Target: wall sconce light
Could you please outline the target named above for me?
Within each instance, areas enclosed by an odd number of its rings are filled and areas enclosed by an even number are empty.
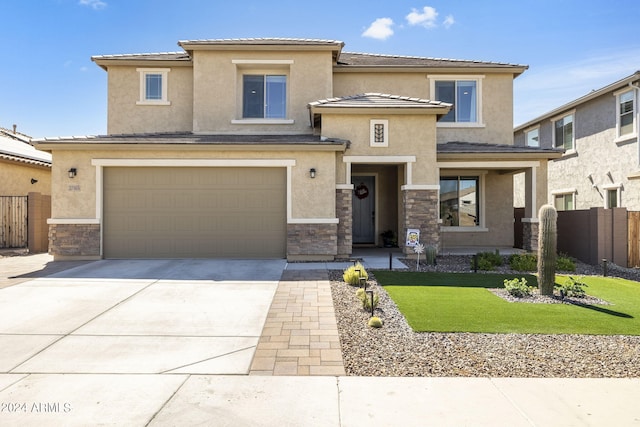
[[[33,178],[32,177],[30,181],[32,185],[37,183],[38,181],[37,179]]]
[[[71,168],[68,170],[68,174],[69,178],[74,178],[77,174],[77,169],[75,168]]]
[[[316,169],[314,168],[312,168],[309,170],[310,178],[315,178],[316,174]]]

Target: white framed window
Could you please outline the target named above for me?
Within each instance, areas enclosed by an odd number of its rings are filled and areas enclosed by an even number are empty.
[[[285,119],[287,115],[287,76],[276,74],[243,74],[242,119]]]
[[[615,92],[616,100],[616,137],[618,140],[629,139],[637,135],[636,124],[636,108],[635,89]]]
[[[574,112],[560,117],[552,119],[553,127],[553,146],[556,148],[562,148],[568,153],[575,152],[575,137]]]
[[[137,102],[138,105],[170,105],[168,98],[168,74],[171,70],[168,68],[137,68],[140,77],[139,92],[139,99]]]
[[[535,128],[525,131],[525,140],[526,146],[531,147],[538,147],[540,146],[539,135],[539,127],[535,127]]]
[[[443,117],[438,121],[437,125],[441,127],[476,127],[483,126],[482,115],[482,81],[485,76],[430,76],[431,90],[432,98],[436,100],[453,104],[453,106],[447,115]]]
[[[554,205],[557,211],[562,211],[575,210],[575,201],[576,189],[569,189],[565,190],[552,191],[552,195],[554,200]]]
[[[621,192],[622,184],[615,184],[611,185],[602,186],[605,193],[604,201],[605,203],[604,207],[607,209],[612,208],[621,207]]]
[[[480,227],[481,223],[480,176],[440,176],[440,216],[442,227]]]
[[[370,122],[370,147],[388,147],[389,143],[389,125],[388,120],[372,119]]]

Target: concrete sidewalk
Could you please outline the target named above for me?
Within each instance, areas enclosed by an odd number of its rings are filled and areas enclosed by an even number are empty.
[[[106,261],[60,266],[38,256],[0,259],[0,279],[17,281],[0,290],[0,426],[84,425],[161,426],[167,425],[276,426],[628,426],[640,424],[640,379],[405,378],[345,377],[341,361],[326,268],[344,268],[350,263],[332,264],[229,261],[220,262],[196,260]],[[376,258],[364,257],[365,267],[389,261],[385,253]],[[277,343],[274,349],[260,348],[260,343]],[[254,310],[239,309],[250,304]],[[20,277],[10,279],[8,271]]]

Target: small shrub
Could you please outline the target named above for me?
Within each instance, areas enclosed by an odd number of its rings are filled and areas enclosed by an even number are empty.
[[[565,254],[560,254],[557,259],[557,264],[556,266],[559,271],[571,272],[575,272],[576,270],[576,266],[575,262],[572,258]]]
[[[576,279],[570,276],[565,282],[564,284],[560,284],[556,283],[555,288],[562,292],[566,296],[572,297],[581,298],[585,297],[586,293],[583,287],[589,287],[584,282],[582,277]]]
[[[430,265],[435,266],[436,264],[437,248],[434,246],[430,245],[425,247],[425,261],[427,265]]]
[[[512,270],[521,271],[531,272],[537,270],[537,258],[535,254],[512,254],[509,258],[509,265]]]
[[[363,277],[368,280],[368,275],[365,269],[359,262],[354,265],[349,267],[344,271],[343,276],[343,280],[348,284],[354,286],[358,286],[360,283],[360,278]],[[359,272],[356,270],[360,270]]]
[[[516,278],[510,280],[506,278],[503,283],[505,288],[509,293],[511,295],[520,298],[528,296],[532,294],[533,287],[527,285],[527,281],[524,277],[520,279]]]
[[[496,267],[503,265],[503,260],[501,256],[497,250],[496,252],[480,252],[476,254],[477,264],[479,270],[487,271],[492,270]],[[471,263],[472,270],[474,267],[474,261],[472,258]]]
[[[378,317],[374,316],[369,319],[368,324],[369,327],[378,328],[382,327],[383,323],[381,319]]]
[[[356,297],[361,301],[363,309],[370,311],[371,309],[371,298],[370,294],[365,291],[365,290],[361,288],[356,291]],[[373,308],[375,309],[379,302],[379,296],[376,292],[373,295]]]

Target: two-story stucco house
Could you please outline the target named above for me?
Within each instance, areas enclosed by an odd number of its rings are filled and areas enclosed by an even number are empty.
[[[638,105],[640,85],[640,70],[629,76],[559,107],[514,129],[515,146],[554,147],[564,149],[566,153],[561,157],[548,163],[548,200],[559,210],[587,209],[595,207],[625,207],[630,210],[640,210],[640,154],[638,142]]]
[[[408,230],[419,230],[421,244],[443,247],[511,247],[513,243],[513,173],[526,172],[525,188],[529,237],[536,224],[535,214],[546,194],[546,161],[559,155],[556,150],[513,146],[513,79],[526,70],[527,66],[501,63],[368,54],[343,52],[342,41],[295,39],[218,39],[179,41],[182,52],[170,53],[95,56],[91,59],[108,73],[108,134],[104,136],[40,140],[37,147],[53,153],[53,210],[50,222],[50,251],[57,259],[84,258],[285,257],[291,260],[328,260],[351,255],[354,245],[381,245],[380,232],[393,229],[406,253],[414,253],[404,242]]]

